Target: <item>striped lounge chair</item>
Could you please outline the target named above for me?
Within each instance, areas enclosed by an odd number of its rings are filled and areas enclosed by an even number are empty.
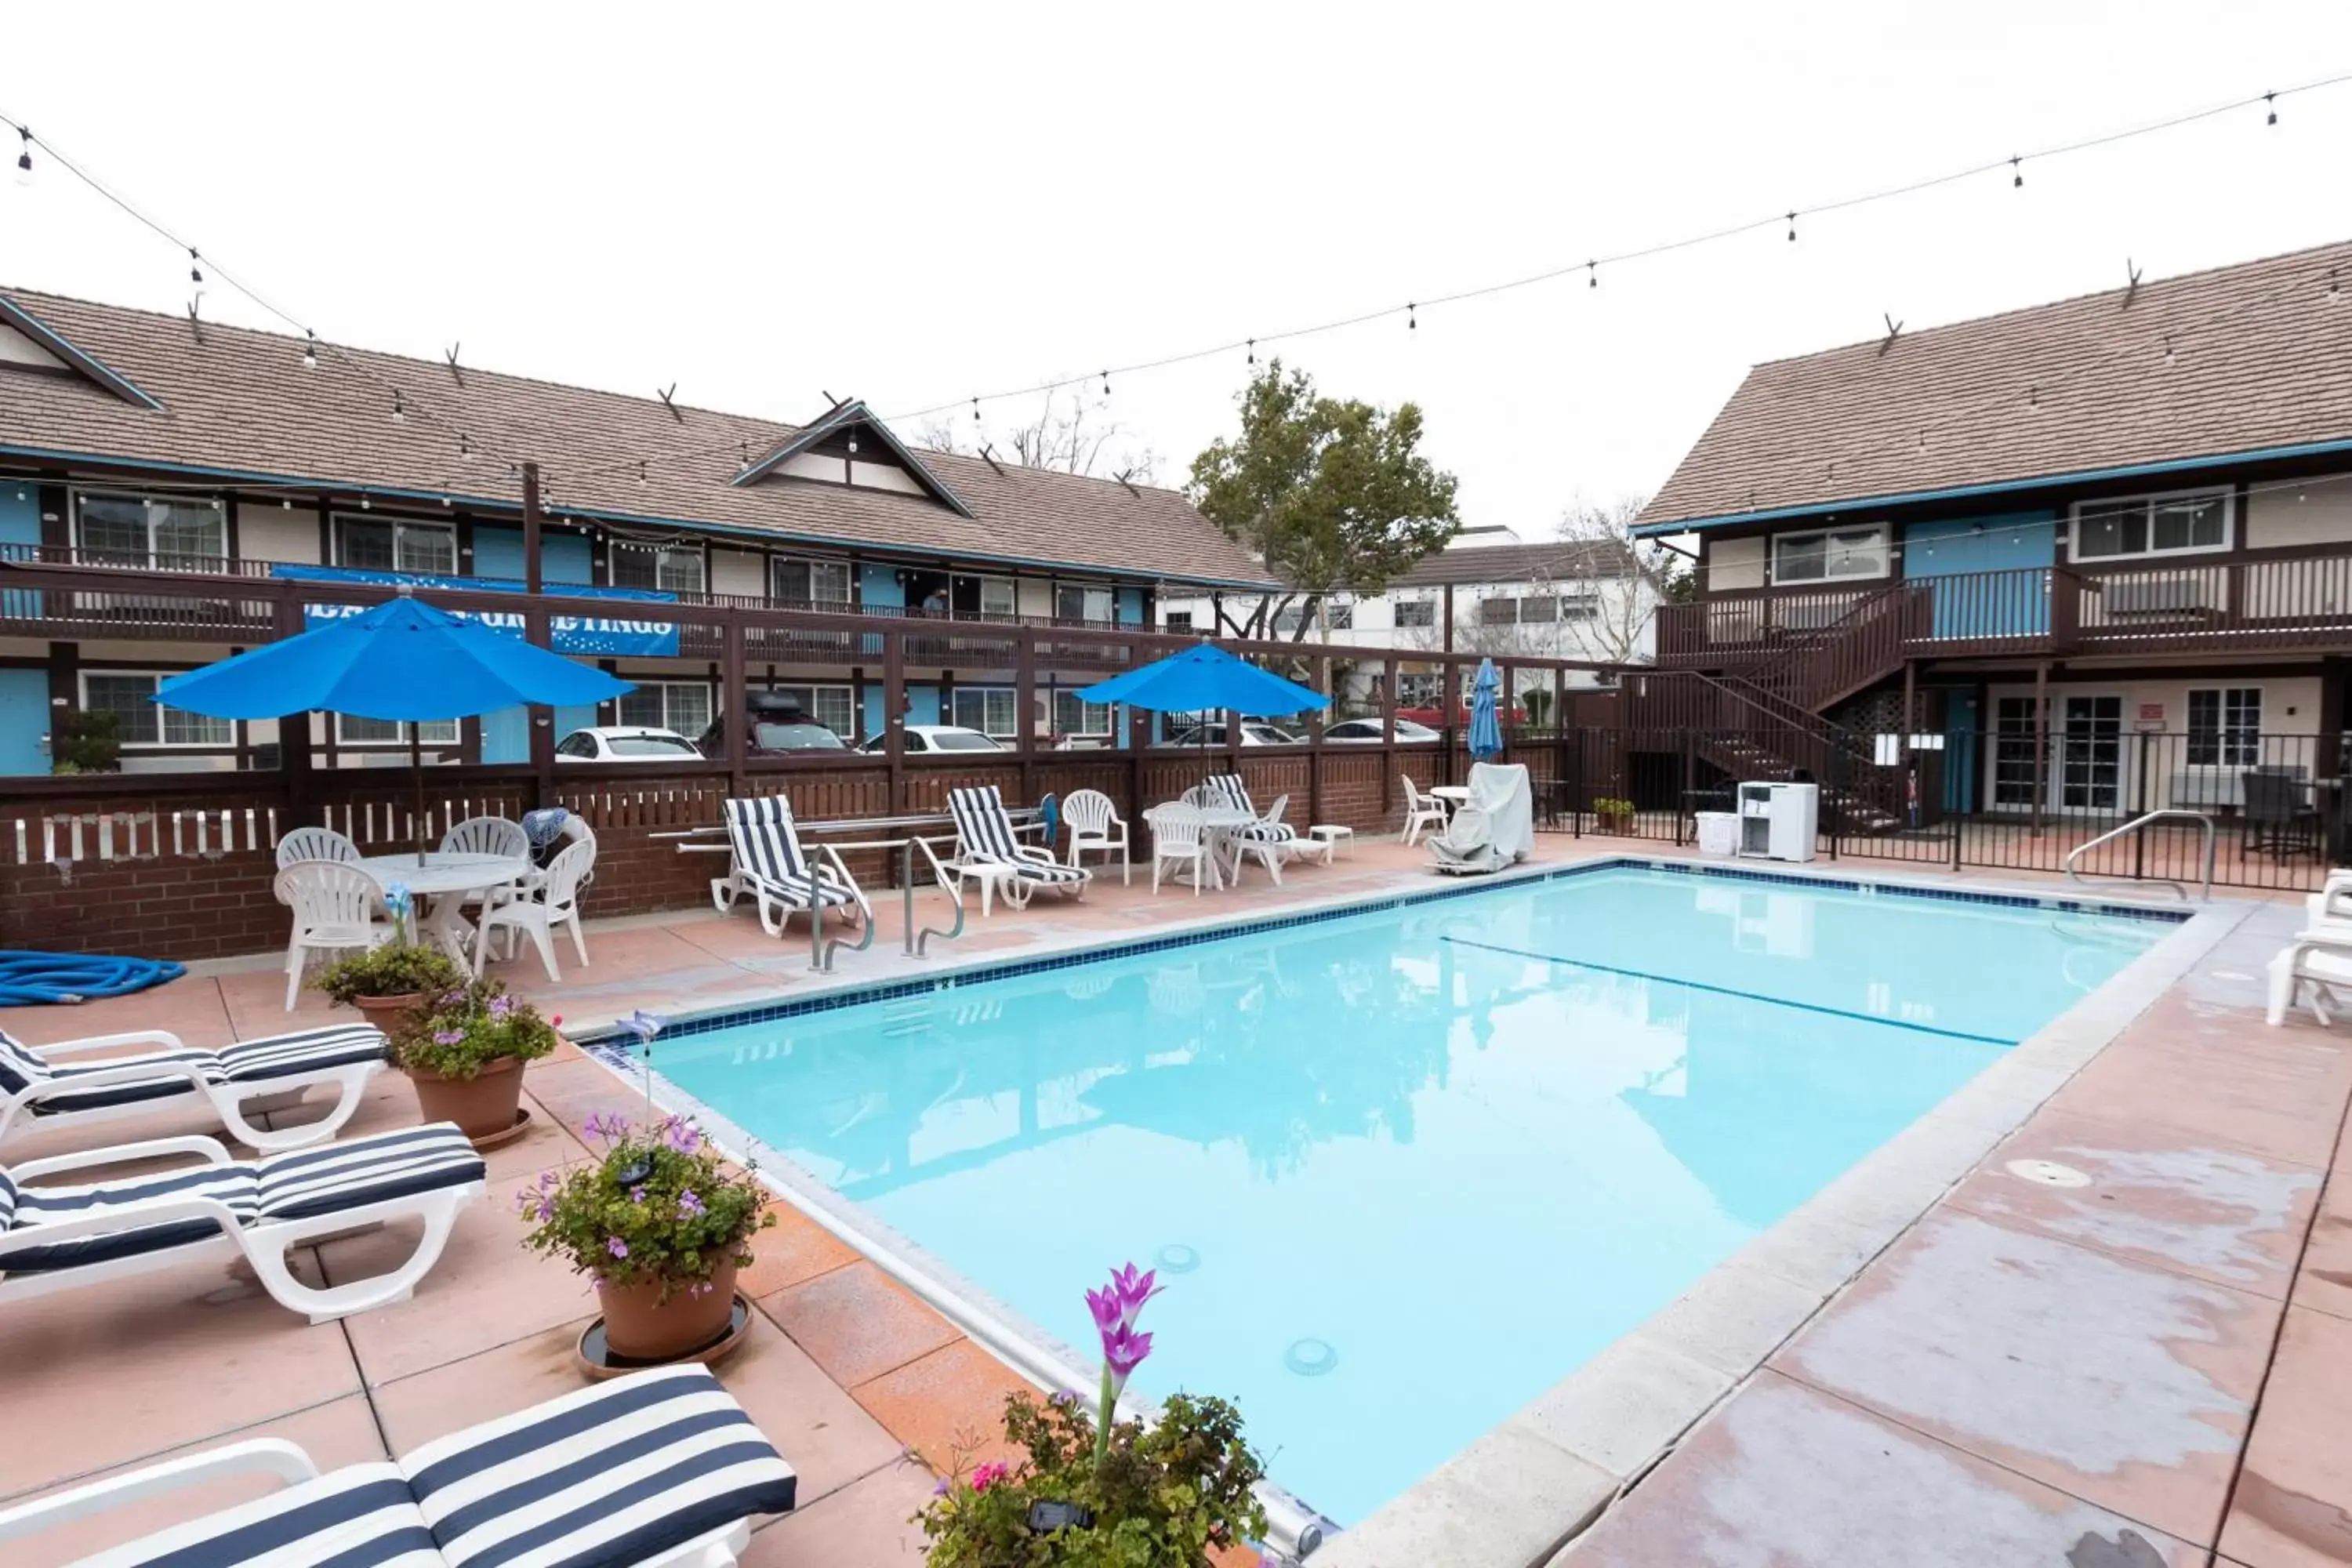
[[[318,1323],[405,1300],[437,1259],[461,1208],[486,1191],[485,1163],[455,1124],[441,1122],[236,1162],[222,1143],[207,1137],[169,1138],[25,1162],[0,1169],[0,1303],[204,1258],[244,1258],[274,1300]],[[288,1249],[385,1220],[422,1218],[424,1233],[410,1258],[388,1273],[322,1288],[305,1284],[288,1267]],[[83,1184],[33,1184],[70,1171],[172,1157],[199,1162]]]
[[[820,846],[822,858],[813,863],[800,844],[789,804],[782,795],[725,801],[723,808],[732,852],[729,874],[711,882],[714,904],[723,912],[730,910],[737,897],[753,897],[763,931],[780,938],[792,911],[808,911],[816,919],[820,910],[856,909],[860,919],[871,921],[871,904],[831,846]]]
[[[1203,788],[1218,805],[1248,814],[1256,820],[1245,826],[1221,830],[1219,836],[1231,847],[1233,875],[1237,882],[1241,863],[1248,854],[1256,853],[1276,886],[1281,882],[1280,862],[1295,852],[1297,837],[1295,828],[1281,820],[1289,802],[1286,795],[1279,797],[1261,817],[1250,797],[1244,781],[1237,775],[1213,775],[1204,781]]]
[[[0,1141],[36,1126],[66,1126],[150,1112],[178,1100],[202,1096],[238,1142],[266,1152],[299,1147],[332,1137],[358,1109],[368,1079],[385,1060],[386,1038],[372,1026],[352,1024],[242,1041],[215,1049],[185,1047],[176,1034],[145,1031],[91,1037],[36,1048],[0,1032]],[[254,1124],[247,1111],[281,1103],[311,1086],[335,1085],[339,1099],[326,1118],[293,1127],[268,1131]],[[78,1063],[60,1060],[81,1053],[145,1045],[159,1050]]]
[[[999,885],[1009,906],[1024,908],[1034,889],[1048,886],[1083,897],[1092,874],[1083,868],[1062,864],[1043,846],[1020,843],[996,785],[952,788],[949,792],[949,808],[958,834],[957,851],[946,868],[981,883],[984,916],[990,912],[990,900]]]
[[[81,1561],[83,1568],[177,1568],[235,1564],[276,1568],[729,1568],[749,1543],[751,1517],[789,1511],[795,1500],[796,1475],[735,1400],[700,1366],[655,1370],[605,1382],[425,1444],[396,1461],[358,1464],[321,1475],[304,1449],[282,1438],[252,1439],[118,1475],[0,1510],[0,1559],[17,1560],[5,1543],[188,1485],[257,1471],[286,1483],[268,1496],[154,1532]]]

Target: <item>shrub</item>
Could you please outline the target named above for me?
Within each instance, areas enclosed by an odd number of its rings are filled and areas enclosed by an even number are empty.
[[[446,991],[465,984],[465,973],[446,953],[436,948],[396,942],[341,958],[322,970],[313,984],[337,1004],[350,1005],[359,997],[378,997]]]
[[[1634,814],[1636,807],[1631,800],[1613,797],[1595,797],[1592,803],[1592,808],[1598,815],[1629,816]]]
[[[509,1057],[528,1061],[551,1054],[561,1041],[554,1026],[527,1003],[507,994],[501,981],[478,979],[446,989],[407,1016],[393,1038],[393,1058],[400,1067],[450,1078],[473,1079],[488,1065]]]
[[[83,710],[54,714],[51,742],[52,772],[62,775],[120,771],[119,714],[107,710]]]
[[[665,1301],[680,1287],[698,1295],[710,1289],[710,1277],[728,1258],[743,1268],[751,1265],[750,1237],[776,1221],[766,1206],[766,1194],[750,1171],[730,1171],[719,1152],[683,1118],[672,1117],[633,1132],[625,1119],[591,1116],[586,1130],[605,1145],[596,1163],[546,1173],[519,1194],[519,1208],[536,1225],[524,1242],[535,1251],[567,1258],[575,1268],[615,1286],[658,1280]]]

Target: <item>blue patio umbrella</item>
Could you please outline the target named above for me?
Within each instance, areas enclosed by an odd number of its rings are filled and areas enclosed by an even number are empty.
[[[171,707],[219,719],[261,719],[320,710],[409,724],[421,855],[425,819],[422,763],[415,722],[475,716],[522,704],[566,706],[612,700],[635,689],[631,683],[529,643],[520,636],[452,615],[404,596],[159,683],[156,700]]]
[[[1219,708],[1251,716],[1280,715],[1328,706],[1329,697],[1252,665],[1208,643],[1202,643],[1172,656],[1077,691],[1075,695],[1089,702],[1127,704],[1157,711],[1191,711]]]
[[[1486,761],[1502,754],[1504,741],[1497,712],[1497,698],[1500,678],[1491,659],[1483,659],[1475,677],[1467,741],[1474,760]]]

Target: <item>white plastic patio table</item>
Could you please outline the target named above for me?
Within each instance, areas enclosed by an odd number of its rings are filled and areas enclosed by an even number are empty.
[[[1431,787],[1425,793],[1433,797],[1447,802],[1450,806],[1458,806],[1467,802],[1470,792],[1466,785],[1443,785]]]
[[[466,943],[472,928],[461,913],[467,896],[521,879],[532,869],[529,858],[434,851],[422,857],[414,852],[364,857],[358,864],[383,889],[398,881],[413,895],[431,899],[431,909],[420,927],[461,964],[468,961]]]
[[[1225,884],[1221,861],[1221,850],[1230,847],[1232,833],[1253,825],[1259,820],[1254,813],[1237,808],[1223,807],[1201,807],[1202,826],[1212,841],[1212,852],[1205,858],[1209,863],[1212,889],[1222,891]],[[1236,864],[1234,882],[1238,886],[1239,869]]]

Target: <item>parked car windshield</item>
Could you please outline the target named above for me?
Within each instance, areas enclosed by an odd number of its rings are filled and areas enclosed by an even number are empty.
[[[999,751],[1004,749],[993,739],[982,733],[949,731],[931,732],[929,737],[933,749],[945,752]]]
[[[615,756],[639,758],[698,758],[701,754],[693,744],[681,737],[641,735],[607,737],[607,748]]]
[[[770,752],[845,750],[844,742],[830,730],[813,721],[756,721],[751,729],[754,747]]]

